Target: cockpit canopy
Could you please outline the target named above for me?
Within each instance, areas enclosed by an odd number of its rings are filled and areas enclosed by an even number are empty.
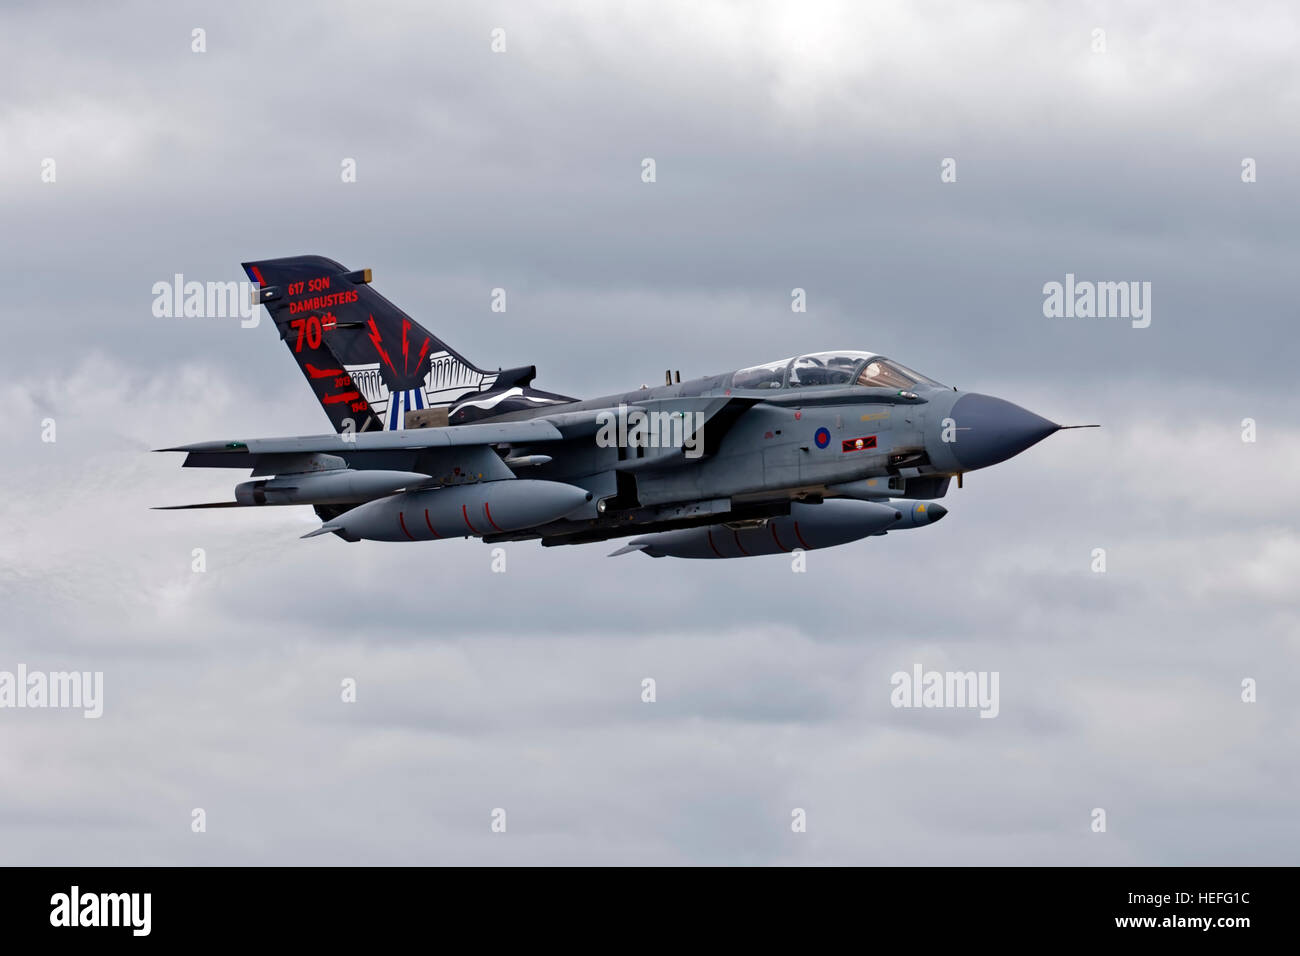
[[[919,383],[937,387],[939,383],[878,354],[860,351],[829,351],[809,354],[743,369],[734,373],[731,385],[737,389],[765,389],[854,385],[907,390]]]

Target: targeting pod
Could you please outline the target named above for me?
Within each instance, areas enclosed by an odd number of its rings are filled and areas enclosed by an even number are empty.
[[[417,486],[430,480],[430,476],[424,473],[378,470],[357,471],[348,469],[341,469],[330,472],[294,474],[244,482],[235,487],[235,497],[238,504],[255,506],[266,505],[339,504],[369,501],[389,495],[404,488]]]

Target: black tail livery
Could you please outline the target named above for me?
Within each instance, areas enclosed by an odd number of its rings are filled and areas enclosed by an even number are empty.
[[[318,256],[300,256],[243,263],[244,272],[258,285],[257,298],[267,308],[279,332],[335,428],[339,433],[462,424],[490,415],[575,401],[569,397],[530,388],[535,366],[492,371],[481,369],[415,322],[370,286],[371,270],[350,271],[333,260]]]

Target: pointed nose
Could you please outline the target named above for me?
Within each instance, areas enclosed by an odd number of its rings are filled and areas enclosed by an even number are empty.
[[[972,470],[993,465],[1015,456],[1058,430],[1060,426],[1017,405],[995,397],[973,393],[963,396],[954,404],[951,415],[956,425],[956,440],[951,446],[951,450],[964,470]]]
[[[931,524],[935,523],[942,519],[948,512],[946,508],[937,503],[930,503],[927,507],[926,513],[928,517],[928,522]]]

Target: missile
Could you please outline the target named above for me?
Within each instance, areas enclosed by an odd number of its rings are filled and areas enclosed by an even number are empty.
[[[819,504],[791,503],[791,514],[753,522],[722,524],[650,534],[636,539],[614,554],[640,550],[653,557],[671,557],[710,559],[789,553],[797,549],[812,550],[839,545],[898,527],[904,520],[904,511],[893,504],[845,499],[829,499]]]
[[[889,528],[890,532],[907,528],[921,527],[936,523],[947,514],[947,508],[935,502],[894,500],[891,504],[899,510],[903,516],[897,527]]]
[[[335,518],[305,537],[336,531],[347,540],[402,541],[432,540],[449,537],[480,536],[529,528],[560,519],[592,499],[587,489],[559,482],[530,479],[505,479],[428,490],[408,492],[365,503]]]
[[[235,490],[236,503],[243,505],[275,505],[336,504],[362,502],[387,496],[403,488],[420,485],[431,480],[428,474],[401,471],[337,469],[325,472],[284,475],[240,483]]]

